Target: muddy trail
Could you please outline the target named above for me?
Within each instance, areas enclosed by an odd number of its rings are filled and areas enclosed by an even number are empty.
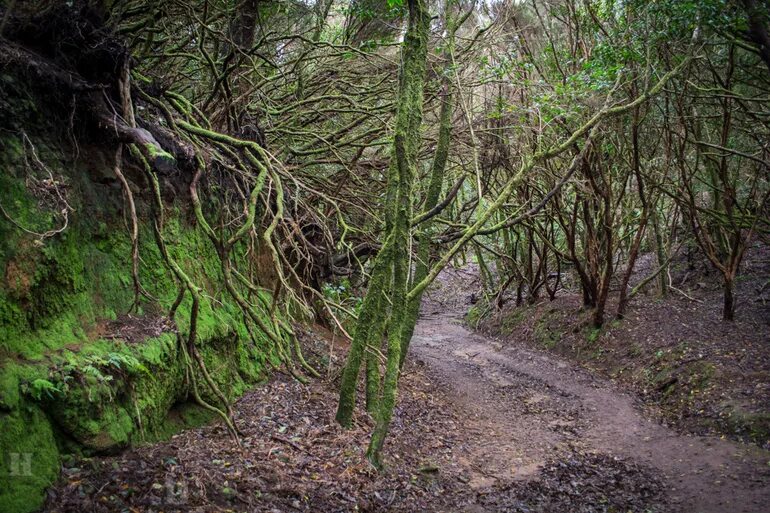
[[[423,313],[412,343],[413,356],[424,362],[427,372],[434,376],[448,396],[467,416],[467,428],[478,435],[464,446],[461,456],[474,472],[469,485],[482,494],[514,488],[517,481],[536,480],[546,460],[568,460],[573,454],[600,454],[641,464],[662,485],[665,504],[656,507],[663,510],[699,513],[766,512],[770,504],[770,454],[752,445],[744,445],[717,438],[681,434],[645,416],[636,400],[610,384],[550,354],[508,342],[504,344],[471,331],[462,324],[462,310],[434,306]]]

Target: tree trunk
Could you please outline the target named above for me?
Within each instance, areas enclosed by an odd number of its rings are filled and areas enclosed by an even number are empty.
[[[352,415],[355,407],[356,397],[356,390],[362,358],[370,338],[370,332],[382,323],[382,317],[386,314],[380,305],[387,302],[384,297],[391,274],[391,261],[392,245],[391,238],[388,238],[376,257],[367,293],[364,299],[342,377],[336,420],[344,427],[350,427],[352,423]]]
[[[641,172],[641,162],[639,146],[639,131],[640,119],[639,108],[634,110],[632,129],[631,135],[632,139],[633,157],[633,170],[637,185],[639,197],[642,204],[642,212],[637,230],[629,252],[627,266],[621,281],[619,300],[616,314],[619,319],[623,318],[627,307],[627,302],[628,284],[633,271],[640,247],[646,228],[649,213],[650,205],[646,196],[643,178]]]
[[[421,139],[420,128],[422,121],[425,78],[430,17],[425,0],[409,0],[409,22],[402,48],[402,60],[394,142],[394,154],[397,163],[398,177],[398,190],[393,227],[389,237],[392,244],[392,256],[393,284],[391,296],[392,312],[389,329],[387,360],[379,411],[376,417],[376,425],[367,450],[367,458],[377,468],[382,468],[381,453],[389,427],[396,401],[398,380],[400,369],[402,340],[407,311],[409,253],[412,189]]]
[[[652,215],[653,217],[654,241],[656,255],[656,259],[658,266],[661,270],[658,275],[657,279],[658,285],[658,294],[663,298],[667,296],[668,290],[668,286],[666,282],[667,270],[663,267],[667,267],[667,260],[666,251],[663,239],[663,234],[660,225],[660,217],[655,208],[653,208]]]
[[[733,276],[725,275],[724,278],[723,288],[724,292],[723,320],[728,321],[733,321],[735,312],[734,284],[734,280]]]
[[[444,174],[448,157],[451,131],[452,99],[450,77],[451,55],[454,45],[454,37],[455,27],[451,26],[446,50],[447,54],[446,69],[443,80],[443,95],[440,113],[439,135],[431,171],[431,177],[424,206],[424,211],[431,211],[438,203],[444,178]],[[412,284],[421,282],[428,275],[431,241],[431,221],[429,220],[423,224],[417,237],[417,261]],[[421,302],[422,292],[409,301],[403,327],[400,366],[404,364],[417,320]]]

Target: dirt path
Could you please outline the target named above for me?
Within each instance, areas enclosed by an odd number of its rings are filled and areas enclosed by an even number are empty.
[[[443,385],[449,398],[467,417],[467,440],[455,456],[473,471],[469,486],[482,493],[486,489],[533,477],[544,461],[577,452],[608,454],[632,460],[654,469],[663,480],[671,510],[692,513],[719,513],[766,512],[770,506],[770,454],[755,447],[709,437],[682,435],[645,417],[631,397],[557,357],[519,345],[506,346],[470,331],[459,323],[460,314],[435,308],[420,320],[412,344],[413,356],[425,363],[425,372]]]

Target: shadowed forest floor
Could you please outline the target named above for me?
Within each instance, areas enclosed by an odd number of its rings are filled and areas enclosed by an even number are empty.
[[[262,511],[266,512],[421,511],[481,513],[488,512],[762,512],[770,501],[770,454],[756,446],[713,437],[679,433],[647,415],[640,400],[621,391],[618,387],[557,356],[516,341],[501,342],[468,330],[461,321],[468,306],[458,295],[439,302],[434,297],[427,300],[412,345],[411,360],[404,373],[396,415],[386,451],[387,471],[377,475],[362,457],[372,419],[360,412],[353,430],[341,430],[332,419],[337,400],[334,376],[303,385],[281,375],[243,397],[235,406],[237,424],[243,435],[240,447],[232,441],[223,425],[215,424],[177,434],[171,440],[134,449],[118,456],[69,461],[58,486],[50,492],[47,511]],[[328,354],[328,342],[312,337],[306,347],[317,355]],[[331,360],[340,363],[341,353]]]

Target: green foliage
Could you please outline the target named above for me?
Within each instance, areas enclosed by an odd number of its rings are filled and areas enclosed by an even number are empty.
[[[586,340],[590,345],[594,345],[599,339],[602,333],[602,328],[592,327],[588,327],[585,333]]]
[[[350,325],[360,313],[363,301],[362,297],[355,292],[352,287],[348,278],[344,278],[336,283],[324,283],[321,290],[324,298],[330,301],[331,307],[337,317],[341,319],[345,325]]]
[[[23,393],[27,394],[34,399],[39,401],[45,399],[53,399],[57,394],[61,394],[62,390],[53,383],[45,379],[38,378],[29,383],[22,384],[21,389]]]
[[[663,43],[690,37],[694,29],[699,25],[713,30],[722,31],[729,29],[740,31],[746,29],[745,16],[736,8],[736,4],[727,0],[666,0],[654,2],[647,2],[643,0],[634,0],[631,4],[637,10],[648,13],[655,21],[654,30],[650,34],[652,41]],[[645,20],[639,20],[639,26]]]
[[[478,305],[473,305],[467,312],[465,316],[465,320],[467,324],[473,327],[477,326],[481,319],[481,310]]]
[[[46,379],[37,379],[24,386],[23,390],[36,400],[47,398],[52,399],[55,393],[65,395],[70,392],[72,387],[81,387],[87,392],[88,400],[92,402],[104,396],[107,401],[113,401],[115,397],[115,387],[120,385],[115,380],[127,381],[139,373],[150,374],[149,369],[130,353],[113,351],[105,353],[93,353],[84,355],[67,352],[65,358],[56,363],[49,368],[49,378],[52,382]]]

